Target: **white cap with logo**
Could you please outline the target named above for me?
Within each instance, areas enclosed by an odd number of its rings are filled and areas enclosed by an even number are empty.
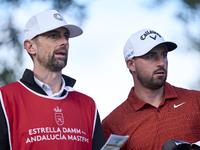
[[[149,52],[151,49],[160,44],[165,44],[167,47],[169,52],[177,48],[177,46],[174,42],[166,41],[164,39],[161,35],[154,31],[150,29],[143,29],[131,35],[129,39],[127,41],[124,47],[123,54],[124,52],[124,57],[125,61],[130,58],[141,56]]]
[[[73,37],[75,37],[80,35],[83,33],[82,29],[75,25],[73,25],[67,24],[67,23],[63,17],[62,17],[60,13],[55,10],[49,10],[47,11],[41,12],[31,17],[27,22],[25,26],[24,33],[23,42],[28,39],[29,40],[33,39],[34,37],[38,35],[55,29],[60,27],[64,27],[68,29],[70,33],[70,38]]]

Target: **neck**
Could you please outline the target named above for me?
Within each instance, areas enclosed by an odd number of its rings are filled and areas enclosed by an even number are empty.
[[[34,67],[33,71],[34,73],[34,75],[37,79],[46,84],[50,87],[53,93],[56,93],[60,91],[62,84],[62,76],[61,72],[52,72],[48,70],[45,70],[44,68],[41,70]]]
[[[140,85],[136,84],[135,83],[134,90],[135,94],[143,101],[150,104],[155,107],[158,108],[158,107],[163,100],[164,92],[164,87],[162,86],[161,88],[154,90],[143,87],[140,83]]]

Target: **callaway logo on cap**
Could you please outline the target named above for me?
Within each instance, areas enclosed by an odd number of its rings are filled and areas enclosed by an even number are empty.
[[[60,27],[64,27],[68,29],[70,33],[70,37],[75,37],[80,35],[83,33],[82,29],[77,26],[68,24],[67,23],[63,17],[62,17],[60,13],[55,10],[49,10],[37,14],[31,17],[27,22],[25,26],[24,33],[24,37],[23,42],[28,39],[29,40],[33,39],[34,37],[38,35],[55,29]]]
[[[167,41],[165,41],[163,37],[158,33],[153,30],[149,29],[143,29],[131,35],[129,39],[127,41],[124,47],[124,57],[125,61],[130,58],[141,56],[145,54],[151,50],[151,49],[160,44],[165,44],[167,47],[169,52],[177,48],[177,46],[175,43]]]

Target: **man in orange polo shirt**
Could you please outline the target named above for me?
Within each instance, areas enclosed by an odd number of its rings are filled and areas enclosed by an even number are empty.
[[[128,149],[155,150],[160,150],[165,142],[169,140],[179,140],[193,143],[200,140],[200,91],[188,90],[181,88],[175,87],[166,82],[167,76],[168,61],[167,54],[178,47],[174,42],[165,41],[159,33],[150,29],[143,29],[131,35],[124,47],[124,56],[126,64],[132,75],[133,76],[134,86],[131,90],[126,101],[125,101],[108,115],[103,121],[102,125],[106,141],[111,134],[124,135],[130,135],[129,139],[124,144],[120,150]]]

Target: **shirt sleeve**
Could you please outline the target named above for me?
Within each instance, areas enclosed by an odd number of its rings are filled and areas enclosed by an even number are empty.
[[[105,139],[108,140],[109,136],[113,133],[112,132],[108,124],[107,123],[106,119],[104,119],[102,123],[102,126],[104,134]]]
[[[100,150],[103,146],[105,144],[105,140],[101,124],[100,117],[98,112],[97,110],[97,115],[95,127],[94,131],[93,140],[92,146],[92,150]]]
[[[5,117],[2,107],[1,102],[0,105],[0,150],[10,150],[9,145],[8,135],[8,131]]]

